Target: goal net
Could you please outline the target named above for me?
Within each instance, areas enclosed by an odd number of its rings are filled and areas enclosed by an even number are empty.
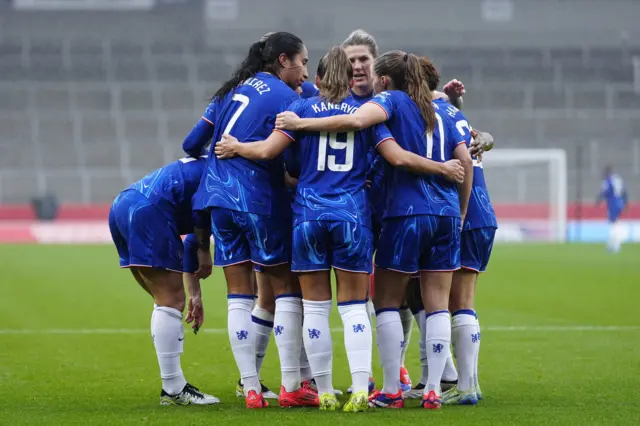
[[[491,200],[496,212],[499,228],[496,238],[497,241],[526,241],[565,242],[567,231],[567,165],[566,152],[561,149],[495,149],[484,154],[482,163]]]

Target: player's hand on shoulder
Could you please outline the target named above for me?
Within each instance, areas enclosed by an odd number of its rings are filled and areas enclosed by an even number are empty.
[[[199,268],[194,274],[198,279],[205,279],[209,277],[212,272],[212,262],[211,251],[207,250],[198,249],[197,254]]]
[[[299,129],[300,123],[300,118],[293,112],[289,111],[285,111],[277,115],[276,120],[276,124],[275,122],[276,129],[281,129],[294,131]]]
[[[446,84],[443,88],[444,93],[448,96],[450,100],[458,98],[462,96],[466,93],[464,85],[462,82],[456,79],[453,79]]]
[[[444,163],[444,169],[443,176],[447,179],[453,182],[458,183],[463,183],[465,178],[465,173],[464,168],[459,160],[455,159],[448,161]]]
[[[218,159],[226,159],[235,157],[237,154],[235,147],[239,142],[236,138],[230,135],[225,134],[220,141],[216,142],[214,149],[215,154]]]

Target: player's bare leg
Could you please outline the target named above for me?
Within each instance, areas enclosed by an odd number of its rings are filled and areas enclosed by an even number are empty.
[[[449,310],[449,297],[453,272],[421,272],[421,281],[422,299],[426,315],[426,343],[428,363],[428,375],[422,403],[423,408],[434,409],[440,408],[440,400],[441,390],[440,385],[447,360],[450,356],[451,332],[451,322]]]
[[[131,267],[133,268],[129,268],[132,274],[141,288],[151,296],[153,297],[153,295],[140,274],[140,273],[137,268],[135,268]]]
[[[318,406],[318,399],[317,394],[307,387],[301,387],[300,362],[302,344],[302,314],[303,310],[300,285],[294,275],[290,273],[290,266],[286,264],[270,267],[265,267],[264,272],[273,291],[275,298],[274,332],[280,360],[282,383],[279,398],[279,404],[284,407],[303,406]]]
[[[372,347],[372,332],[366,306],[369,283],[369,274],[351,272],[335,269],[336,276],[340,283],[337,293],[338,309],[344,326],[344,341],[352,379],[352,395],[344,410],[354,412],[363,411],[368,408],[368,399],[369,377],[371,369]]]
[[[477,362],[479,350],[480,336],[479,324],[474,308],[475,290],[478,272],[466,268],[455,272],[453,278],[449,306],[452,313],[452,338],[454,353],[459,370],[458,385],[443,395],[444,404],[473,405],[478,402]]]
[[[256,335],[251,316],[254,303],[253,267],[250,261],[224,267],[224,272],[227,284],[228,302],[228,332],[232,350],[244,387],[247,408],[262,408],[268,406],[261,393],[261,387],[256,367],[255,346]]]
[[[150,293],[154,299],[155,305],[151,320],[151,332],[158,359],[162,381],[161,404],[166,405],[174,404],[181,405],[195,404],[200,405],[214,404],[220,402],[217,398],[203,393],[186,381],[180,363],[180,357],[183,351],[183,345],[184,335],[182,321],[186,298],[184,288],[182,273],[156,268],[132,268],[132,272],[138,283]]]
[[[407,286],[411,274],[401,273],[376,267],[375,279],[374,304],[376,311],[376,325],[379,354],[383,369],[383,387],[381,391],[376,391],[370,398],[371,405],[386,408],[400,408],[404,407],[402,392],[399,386],[398,374],[401,366],[401,347],[404,339],[399,309],[404,301]]]

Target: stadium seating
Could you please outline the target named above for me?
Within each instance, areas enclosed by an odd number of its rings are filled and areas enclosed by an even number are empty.
[[[0,202],[24,202],[38,193],[55,191],[63,202],[107,202],[129,182],[181,155],[181,141],[200,117],[210,95],[230,73],[244,51],[206,47],[194,41],[156,40],[145,42],[124,38],[71,39],[8,37],[0,41]],[[500,147],[566,148],[569,160],[569,194],[574,193],[578,178],[577,167],[581,163],[580,183],[596,191],[603,166],[611,163],[626,180],[632,195],[640,173],[640,95],[634,90],[632,52],[624,49],[530,48],[448,48],[441,47],[416,52],[431,56],[441,71],[443,80],[458,78],[466,83],[468,91],[465,101],[466,113],[476,126],[493,133]],[[500,186],[524,178],[512,170],[488,172],[493,198],[501,199]],[[545,199],[543,178],[536,180],[528,171],[527,200]],[[310,51],[311,74],[322,51],[316,48]]]

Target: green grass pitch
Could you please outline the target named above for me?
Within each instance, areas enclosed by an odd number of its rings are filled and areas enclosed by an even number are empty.
[[[496,245],[489,271],[480,278],[477,307],[483,329],[480,362],[480,381],[486,398],[477,407],[445,407],[436,413],[420,410],[417,401],[409,401],[404,411],[382,410],[356,414],[333,413],[272,407],[265,410],[248,411],[234,395],[237,373],[226,333],[226,305],[224,281],[220,270],[203,283],[206,321],[203,334],[187,334],[182,365],[188,380],[203,390],[222,398],[222,404],[212,407],[165,407],[159,405],[160,380],[149,330],[152,301],[137,285],[128,272],[118,268],[115,250],[109,246],[0,246],[0,425],[142,424],[165,425],[189,424],[286,425],[313,424],[438,424],[631,425],[640,423],[640,246],[626,245],[618,256],[609,254],[599,245]],[[334,385],[343,390],[351,383],[341,333],[334,333]],[[271,342],[263,371],[264,382],[276,391],[280,382],[276,348]],[[406,364],[415,381],[419,375],[417,333],[415,329]],[[378,357],[374,354],[375,375],[381,380]],[[333,313],[333,327],[341,327],[339,316]]]

